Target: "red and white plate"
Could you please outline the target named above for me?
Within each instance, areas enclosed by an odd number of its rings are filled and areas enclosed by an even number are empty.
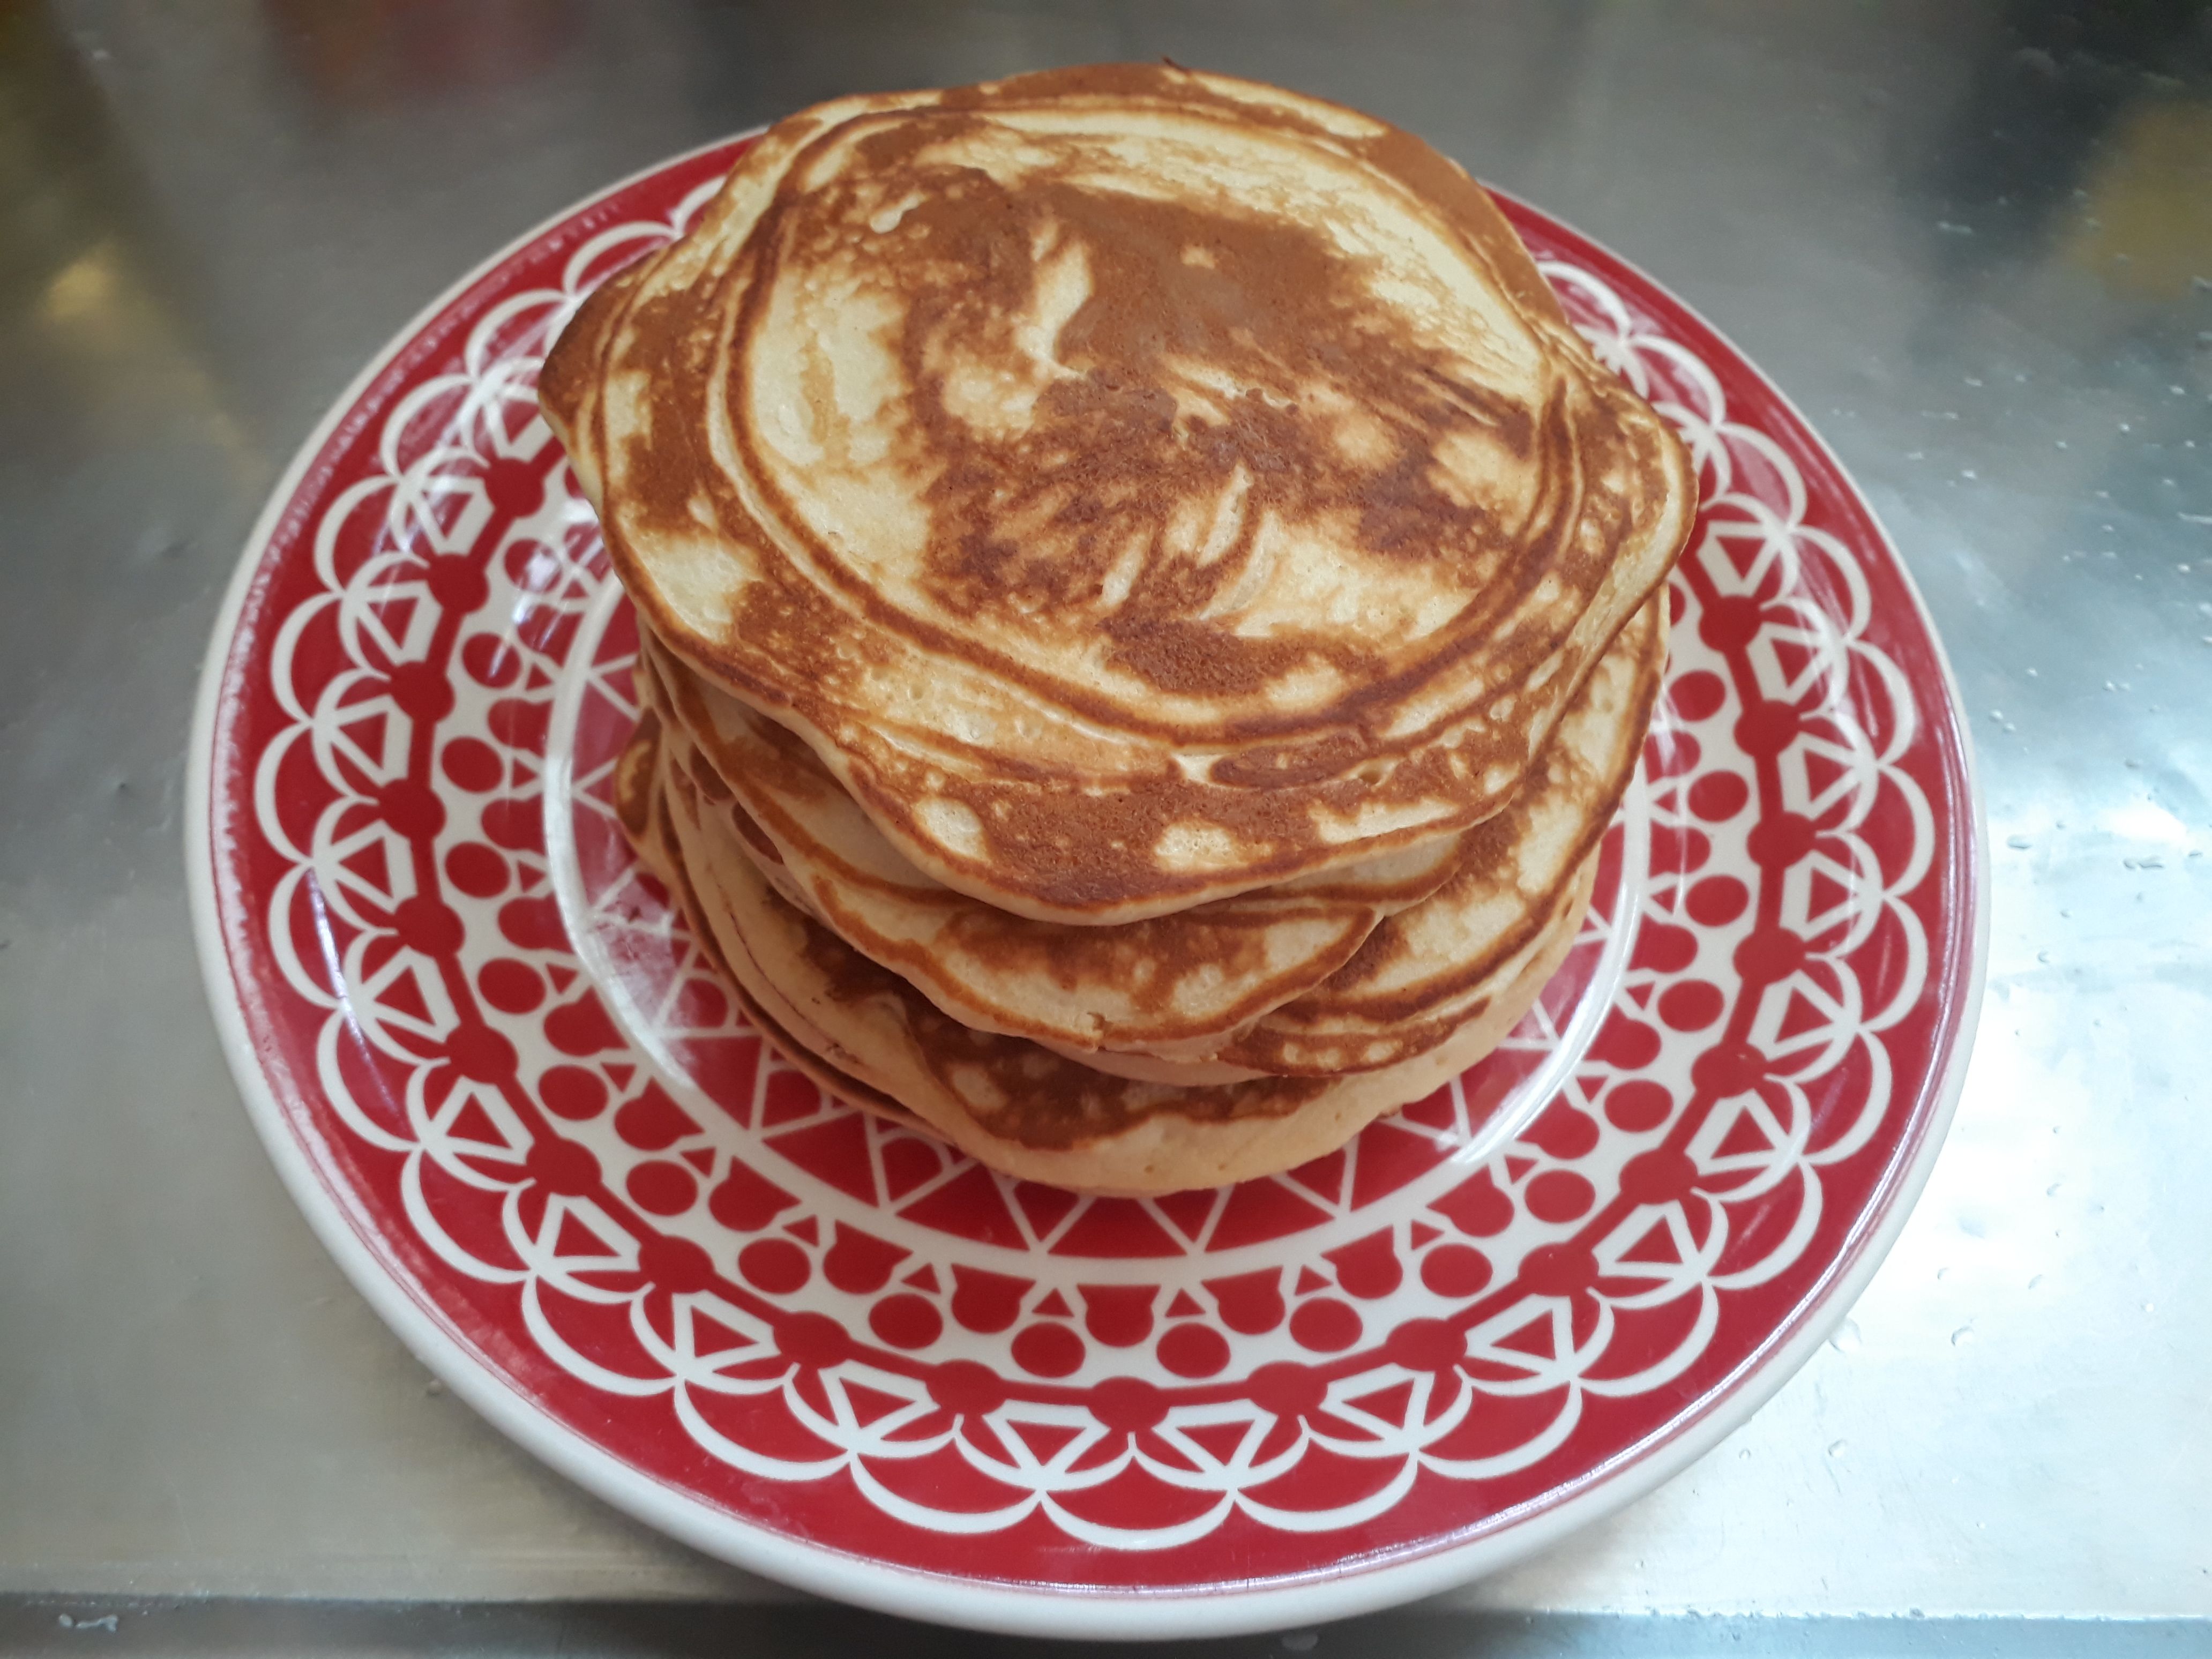
[[[532,391],[541,354],[595,283],[682,232],[738,151],[724,143],[626,182],[530,236],[431,308],[341,400],[279,487],[244,557],[207,660],[193,744],[189,857],[204,967],[228,1054],[257,1125],[295,1196],[356,1284],[424,1361],[506,1432],[600,1495],[702,1549],[823,1594],[957,1624],[1089,1635],[1201,1633],[1315,1621],[1407,1598],[1510,1562],[1663,1480],[1734,1427],[1811,1352],[1871,1273],[1933,1160],[1960,1075],[1979,981],[1983,854],[1963,725],[1927,617],[1865,502],[1796,411],[1734,349],[1643,275],[1529,207],[1504,207],[1598,351],[1683,430],[1701,470],[1704,514],[1672,586],[1674,659],[1644,768],[1607,844],[1598,903],[1565,969],[1504,1051],[1336,1154],[1278,1178],[1154,1201],[1089,1199],[1006,1180],[823,1094],[761,1043],[616,830],[608,780],[632,714],[633,622]]]

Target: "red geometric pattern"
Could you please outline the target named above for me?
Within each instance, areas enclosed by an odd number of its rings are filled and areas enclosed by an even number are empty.
[[[546,344],[597,281],[678,232],[730,163],[725,147],[617,189],[513,252],[404,342],[320,448],[267,538],[234,634],[208,768],[216,904],[229,982],[262,1075],[335,1205],[397,1280],[507,1387],[583,1438],[708,1510],[868,1560],[1011,1583],[1192,1589],[1406,1556],[1521,1522],[1711,1411],[1842,1273],[1929,1144],[1972,970],[1974,830],[1957,726],[1934,644],[1872,517],[1795,414],[1725,344],[1640,277],[1533,210],[1509,210],[1584,331],[1689,439],[1705,486],[1700,526],[1673,585],[1674,659],[1642,775],[1608,840],[1592,920],[1538,1009],[1493,1058],[1334,1155],[1272,1181],[1155,1200],[1094,1200],[1010,1181],[830,1098],[763,1048],[619,836],[605,791],[632,714],[633,624],[531,388]]]

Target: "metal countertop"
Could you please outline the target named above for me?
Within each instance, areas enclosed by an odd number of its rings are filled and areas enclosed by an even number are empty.
[[[218,1052],[192,955],[179,844],[187,707],[219,594],[264,495],[325,407],[389,335],[465,268],[570,200],[660,157],[841,91],[967,81],[1061,61],[1158,56],[1279,82],[1376,111],[1608,244],[1705,313],[1791,395],[1856,472],[1928,599],[1973,720],[1994,859],[1989,995],[1951,1142],[1902,1241],[1841,1335],[1750,1424],[1674,1484],[1546,1557],[1445,1599],[1443,1608],[1565,1613],[2212,1615],[2212,1434],[2205,1431],[2212,1107],[2212,7],[2036,3],[1612,5],[811,0],[808,5],[249,0],[0,0],[0,1592],[491,1600],[560,1595],[757,1600],[786,1593],[661,1540],[542,1469],[434,1385],[316,1247],[256,1145]]]

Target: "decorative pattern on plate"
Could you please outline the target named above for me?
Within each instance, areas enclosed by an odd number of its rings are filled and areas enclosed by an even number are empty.
[[[1698,323],[1601,252],[1526,209],[1512,216],[1592,342],[1689,438],[1705,489],[1699,531],[1674,582],[1674,661],[1642,777],[1610,839],[1593,919],[1539,1009],[1498,1055],[1337,1154],[1273,1181],[1146,1202],[1084,1198],[1008,1180],[832,1099],[762,1046],[614,827],[605,790],[631,715],[632,622],[532,392],[544,349],[592,284],[678,232],[728,165],[724,149],[620,188],[510,255],[399,347],[291,491],[230,640],[209,781],[217,902],[231,983],[268,1085],[330,1194],[397,1279],[511,1389],[632,1467],[736,1519],[875,1561],[1006,1583],[1188,1589],[1404,1556],[1511,1525],[1683,1430],[1818,1302],[1925,1146],[1971,959],[1972,817],[1937,657],[1872,520],[1790,410]]]

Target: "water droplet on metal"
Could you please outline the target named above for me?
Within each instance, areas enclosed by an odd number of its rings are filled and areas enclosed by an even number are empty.
[[[1863,1334],[1854,1320],[1847,1318],[1830,1340],[1829,1346],[1840,1353],[1849,1355],[1859,1352],[1863,1345]]]
[[[1963,1326],[1954,1331],[1949,1340],[1952,1346],[1960,1346],[1973,1340],[1975,1333],[1972,1326]]]

